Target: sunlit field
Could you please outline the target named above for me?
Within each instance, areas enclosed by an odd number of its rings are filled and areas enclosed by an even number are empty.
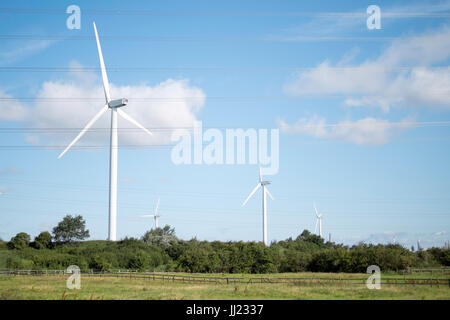
[[[179,282],[157,280],[128,277],[124,278],[89,276],[82,275],[81,282],[81,289],[68,290],[66,286],[68,275],[52,276],[25,276],[4,275],[0,277],[0,299],[12,299],[89,300],[133,300],[138,299],[149,300],[175,300],[210,299],[214,300],[237,299],[253,299],[257,300],[272,299],[300,300],[305,299],[444,299],[450,299],[450,288],[448,284],[404,285],[383,284],[380,290],[369,290],[363,282],[351,283],[344,281],[326,281],[317,279],[335,278],[348,279],[362,279],[368,275],[362,274],[325,274],[299,273],[298,274],[258,275],[233,275],[233,278],[242,277],[242,283],[228,284]],[[259,277],[273,279],[284,277],[310,278],[312,280],[293,283],[256,283],[248,281]],[[408,275],[407,279],[415,279],[424,278],[424,274]],[[217,277],[226,275],[197,275],[191,276]],[[385,279],[395,277],[399,279],[399,275],[387,275]]]

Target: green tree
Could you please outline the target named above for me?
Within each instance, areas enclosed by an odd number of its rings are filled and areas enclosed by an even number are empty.
[[[129,260],[128,268],[141,271],[148,269],[150,260],[150,256],[144,251],[142,250],[137,251]]]
[[[208,273],[217,272],[220,266],[220,262],[217,253],[209,250],[206,246],[193,246],[186,251],[179,259],[178,264],[178,270],[183,271],[194,273]]]
[[[64,242],[68,243],[75,240],[83,240],[89,237],[89,230],[85,230],[85,219],[84,221],[81,215],[73,217],[70,215],[66,215],[60,223],[53,229],[53,233],[55,241],[60,242]]]
[[[105,255],[96,255],[92,260],[89,266],[95,270],[103,271],[107,271],[111,270],[113,266],[112,264]]]
[[[35,238],[34,243],[35,248],[40,249],[51,248],[52,242],[52,237],[50,233],[46,231],[44,232],[42,232]]]
[[[162,248],[166,248],[170,247],[178,242],[178,238],[175,235],[175,229],[170,227],[171,226],[167,225],[162,228],[151,229],[150,231],[146,232],[142,238],[142,241],[147,244],[152,244]]]
[[[25,248],[29,246],[30,242],[30,235],[26,234],[28,233],[20,232],[22,233],[18,233],[15,237],[11,238],[10,242],[8,242],[8,248],[11,249],[18,249],[20,250]]]
[[[304,230],[298,238],[297,236],[297,240],[313,243],[321,247],[325,247],[323,238],[322,238],[319,236],[311,233],[307,230]]]

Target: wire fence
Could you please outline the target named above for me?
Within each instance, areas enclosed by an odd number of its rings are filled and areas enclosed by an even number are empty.
[[[212,284],[280,284],[303,285],[365,285],[367,282],[367,278],[346,278],[312,277],[244,277],[216,276],[183,275],[174,273],[154,272],[141,272],[133,270],[123,270],[107,271],[92,270],[81,272],[82,277],[97,278],[121,278],[148,281],[155,281],[185,283]],[[381,276],[381,285],[426,285],[432,287],[447,286],[450,290],[450,278],[431,278],[407,278],[406,275],[402,278],[399,277],[395,278]],[[63,270],[0,270],[0,275],[21,276],[60,276],[73,274]]]

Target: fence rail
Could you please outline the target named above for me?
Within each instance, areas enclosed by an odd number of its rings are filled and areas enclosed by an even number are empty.
[[[295,285],[308,284],[312,285],[315,284],[365,284],[368,278],[336,278],[314,277],[255,277],[245,278],[241,277],[213,276],[183,275],[164,273],[151,272],[123,271],[120,270],[107,272],[92,270],[87,272],[81,272],[82,276],[90,277],[111,278],[122,278],[146,280],[156,280],[160,281],[190,283],[237,284],[291,284]],[[421,285],[438,286],[442,285],[450,287],[450,278],[409,278],[385,278],[381,277],[381,285]],[[3,275],[55,276],[71,274],[64,270],[0,270],[0,276]]]
[[[450,267],[441,267],[437,268],[409,268],[405,271],[410,274],[417,273],[425,273],[436,274],[443,273],[449,275],[450,275]]]

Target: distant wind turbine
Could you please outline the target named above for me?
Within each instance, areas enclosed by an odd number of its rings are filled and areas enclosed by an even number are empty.
[[[154,213],[155,214],[147,215],[142,215],[141,217],[147,218],[149,217],[153,217],[154,219],[155,225],[155,229],[158,229],[158,217],[159,219],[160,215],[158,215],[158,210],[160,199],[159,197],[157,203]]]
[[[267,238],[267,211],[266,194],[266,192],[273,201],[274,199],[272,195],[271,195],[266,186],[266,185],[271,184],[271,181],[263,181],[262,179],[261,168],[259,168],[259,182],[247,198],[243,203],[242,206],[244,206],[257,190],[260,186],[262,189],[262,202],[263,224],[263,242],[266,246],[268,245]]]
[[[317,218],[315,227],[315,231],[313,232],[316,232],[318,224],[319,226],[319,235],[322,239],[322,221],[323,215],[319,213],[316,207],[315,203],[313,203],[314,209],[315,209],[315,213]]]
[[[128,99],[124,98],[113,100],[111,99],[108,79],[102,53],[96,26],[94,21],[93,25],[96,39],[96,40],[100,64],[105,98],[106,103],[102,109],[92,118],[75,138],[58,157],[58,159],[62,157],[86,132],[109,108],[111,111],[110,146],[110,164],[109,187],[109,217],[108,240],[112,241],[116,241],[117,198],[117,166],[118,144],[118,123],[117,114],[149,134],[153,134],[125,112],[119,108],[128,104]]]

